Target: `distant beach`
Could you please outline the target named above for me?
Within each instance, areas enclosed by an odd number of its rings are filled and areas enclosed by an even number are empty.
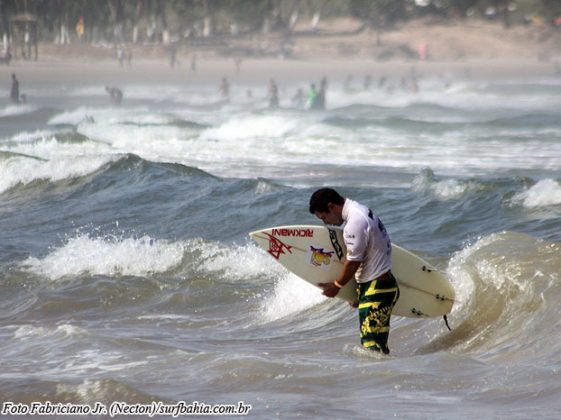
[[[272,77],[282,84],[302,80],[314,80],[324,75],[338,80],[353,74],[357,79],[370,75],[374,77],[403,74],[414,69],[419,76],[445,74],[464,77],[498,78],[532,75],[550,76],[558,73],[561,60],[561,31],[543,27],[521,26],[505,29],[500,23],[479,21],[454,25],[422,22],[412,22],[394,30],[380,33],[380,45],[376,34],[366,30],[359,31],[360,24],[347,18],[324,23],[317,33],[307,33],[302,29],[290,38],[278,35],[243,37],[207,41],[185,42],[178,46],[175,67],[170,66],[170,48],[162,45],[125,45],[132,56],[131,63],[118,64],[116,53],[117,45],[58,45],[43,43],[39,46],[39,61],[24,61],[16,59],[8,66],[0,66],[0,83],[7,88],[10,73],[17,72],[24,86],[27,81],[120,83],[135,82],[170,82],[217,83],[222,76],[229,76],[234,83],[263,84]],[[191,68],[194,59],[197,71]]]

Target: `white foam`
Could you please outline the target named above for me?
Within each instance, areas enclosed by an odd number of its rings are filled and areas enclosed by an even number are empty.
[[[354,344],[346,344],[344,347],[344,353],[352,355],[356,357],[363,358],[370,360],[377,360],[386,361],[391,360],[392,356],[384,354],[378,351],[371,350],[360,345]]]
[[[211,272],[221,272],[219,276],[227,278],[231,281],[241,281],[246,282],[252,279],[257,279],[261,284],[264,278],[276,278],[274,290],[261,301],[262,308],[259,312],[260,316],[264,322],[274,321],[302,311],[326,300],[319,289],[303,281],[276,262],[273,258],[260,248],[253,244],[242,246],[229,246],[219,243],[205,241],[198,239],[189,241],[188,247],[191,252],[201,252],[196,261],[198,269],[206,273]]]
[[[22,339],[29,338],[35,336],[42,336],[46,334],[47,330],[45,327],[40,327],[29,325],[25,325],[19,327],[14,333],[14,339]]]
[[[551,179],[544,179],[539,181],[534,185],[528,189],[513,196],[511,201],[516,204],[520,204],[527,208],[533,208],[550,206],[561,205],[561,184]]]
[[[74,110],[63,112],[52,117],[48,122],[49,125],[68,124],[77,125],[87,119],[87,117],[91,115],[92,110],[85,107],[80,107]]]
[[[179,265],[182,261],[184,250],[184,244],[163,240],[157,241],[147,236],[139,238],[127,238],[109,237],[93,238],[86,234],[81,234],[70,239],[59,248],[55,249],[43,258],[30,257],[21,263],[22,267],[29,272],[54,280],[83,274],[117,276],[123,275],[142,276],[152,273],[159,273],[167,271]]]
[[[91,138],[106,142],[114,152],[135,154],[146,160],[172,162],[196,167],[219,176],[240,177],[277,177],[306,178],[309,173],[310,163],[315,164],[397,168],[409,172],[417,171],[428,165],[443,175],[476,176],[514,169],[538,169],[555,170],[560,166],[561,145],[552,144],[546,155],[540,139],[512,142],[505,148],[505,141],[495,131],[490,135],[477,125],[442,133],[421,132],[414,133],[376,124],[360,127],[338,127],[322,122],[326,114],[281,111],[275,112],[264,111],[257,113],[247,109],[221,109],[214,112],[193,110],[184,107],[164,113],[142,108],[107,108],[100,109],[81,109],[56,116],[50,122],[79,124],[79,132]],[[441,199],[451,199],[459,197],[477,186],[456,181],[444,181],[431,187],[433,193]],[[390,99],[400,106],[418,103],[438,104],[438,88],[415,95],[404,92],[397,93]],[[422,106],[407,118],[424,121],[457,120],[461,110],[442,113]],[[347,94],[337,89],[329,90],[330,101],[338,105],[346,103],[353,104],[363,96],[365,102],[376,102],[376,96],[388,96],[376,93]],[[213,127],[201,130],[165,125],[173,118],[172,114],[194,121],[213,124]],[[465,88],[455,90],[454,95],[465,96]],[[502,115],[500,110],[491,109],[490,116]],[[93,116],[95,123],[81,122],[88,116]],[[520,128],[514,128],[513,135],[519,135]],[[386,99],[380,106],[391,107]],[[481,115],[473,116],[468,118],[482,119]],[[138,123],[139,126],[126,124],[122,122]],[[150,123],[164,124],[153,127]],[[480,95],[471,91],[470,95]]]
[[[98,123],[94,124],[84,124],[79,127],[79,133],[91,138],[102,141],[108,144],[113,153],[130,153],[135,154],[148,161],[161,162],[160,161],[182,163],[193,155],[193,151],[197,155],[205,155],[205,148],[201,148],[201,144],[194,145],[186,141],[189,137],[189,130],[171,126],[134,126],[115,123]],[[135,121],[149,122],[150,117],[136,117]]]
[[[10,147],[4,150],[20,153],[45,159],[55,159],[61,157],[73,156],[71,157],[90,156],[97,158],[103,154],[114,153],[106,144],[93,141],[77,142],[76,143],[59,141],[55,135],[48,134],[33,138]]]
[[[456,302],[452,313],[461,314],[469,323],[479,318],[484,322],[495,322],[500,316],[505,323],[514,318],[521,321],[524,316],[520,309],[540,308],[542,298],[535,291],[540,287],[538,277],[544,277],[536,271],[536,262],[540,258],[536,239],[524,234],[512,232],[501,232],[477,239],[473,244],[469,244],[451,258],[447,272],[456,292]]]
[[[327,108],[330,109],[342,108],[357,105],[369,105],[380,106],[388,108],[397,108],[407,106],[419,100],[419,95],[414,93],[410,90],[392,89],[389,90],[385,88],[380,89],[358,90],[349,92],[343,89],[339,86],[334,86],[328,89],[327,94]]]
[[[0,109],[0,117],[5,117],[10,116],[21,115],[31,113],[39,109],[35,106],[26,104],[24,105],[9,105],[2,109]]]
[[[295,118],[290,118],[277,115],[263,115],[257,116],[253,115],[233,118],[229,120],[217,127],[205,130],[201,135],[201,139],[212,139],[226,141],[238,141],[246,139],[261,138],[271,138],[276,139],[283,138],[293,133],[297,132],[298,128],[301,127],[302,122]]]
[[[278,280],[275,286],[273,293],[265,298],[262,303],[262,317],[265,322],[271,322],[303,311],[325,301],[327,298],[323,296],[320,289],[300,279],[295,275],[291,273],[286,273],[283,277]]]
[[[474,302],[471,298],[474,294],[475,288],[474,278],[466,268],[466,261],[478,248],[484,245],[480,244],[466,248],[458,252],[450,259],[447,270],[447,277],[452,282],[455,293],[455,303],[451,313],[457,317],[458,314],[465,315],[469,313]]]
[[[23,156],[14,156],[4,160],[0,160],[0,194],[18,184],[26,185],[37,180],[46,180],[55,181],[85,176],[90,174],[96,171],[107,163],[118,159],[118,156],[76,157],[62,157],[47,161],[30,158]]]
[[[86,401],[102,400],[103,397],[106,397],[107,392],[102,381],[84,380],[82,383],[77,385],[65,383],[57,383],[56,390],[57,395],[66,394],[76,394],[77,398],[77,404]]]
[[[63,374],[67,375],[74,374],[83,374],[89,371],[94,372],[104,371],[108,372],[112,372],[125,370],[145,365],[149,362],[145,360],[133,362],[133,361],[128,362],[126,356],[117,351],[103,351],[96,349],[89,349],[76,352],[73,357],[65,359],[64,363],[42,373],[46,375],[51,374]]]
[[[168,121],[167,117],[151,112],[145,107],[124,108],[107,106],[102,108],[90,107],[80,107],[70,111],[63,112],[52,117],[48,122],[49,125],[66,124],[76,125],[85,124],[83,125],[99,124],[103,125],[108,124],[115,124],[121,122],[154,123],[164,123]]]
[[[459,198],[465,194],[469,190],[474,188],[469,184],[471,183],[460,182],[456,180],[445,180],[437,183],[432,186],[432,190],[435,194],[438,197],[445,200]]]
[[[401,117],[406,120],[432,122],[452,122],[473,121],[478,123],[512,117],[512,110],[504,110],[504,94],[487,92],[486,88],[456,82],[443,94],[442,80],[425,78],[418,93],[399,89],[389,96],[385,90],[373,88],[368,91],[351,93],[344,91],[339,83],[330,84],[327,99],[329,109],[348,105],[365,104],[381,107],[380,121],[356,127],[340,127],[321,121],[329,116],[329,112],[253,111],[244,95],[245,88],[238,86],[230,104],[225,104],[212,110],[188,107],[194,102],[215,103],[219,95],[216,86],[131,86],[127,90],[128,94],[140,99],[159,97],[180,102],[180,106],[157,109],[126,104],[120,107],[83,107],[58,114],[48,123],[78,125],[79,133],[107,143],[107,148],[98,153],[133,153],[148,161],[178,163],[199,168],[219,176],[236,177],[250,177],[308,179],[310,173],[317,174],[316,167],[321,165],[358,166],[377,168],[393,168],[413,174],[427,165],[446,176],[477,176],[513,170],[557,170],[561,164],[561,144],[548,140],[559,135],[557,127],[546,127],[547,135],[533,127],[489,127],[479,124],[452,126],[447,131],[427,129],[416,133],[406,123],[404,128],[383,122],[386,117]],[[443,200],[458,198],[476,186],[456,181],[443,181],[430,186],[431,193]],[[537,92],[523,106],[524,113],[543,110],[543,98],[559,101],[553,95]],[[175,119],[174,115],[184,119],[214,125],[208,129],[168,126]],[[87,87],[76,94],[98,94],[98,87]],[[83,142],[80,146],[87,154],[94,142]],[[45,150],[37,150],[38,156],[45,157]],[[504,138],[516,136],[515,142]]]
[[[194,261],[197,265],[197,269],[205,273],[217,273],[222,278],[227,278],[229,282],[235,281],[246,282],[256,279],[260,286],[263,284],[264,279],[276,278],[275,287],[261,302],[262,309],[258,312],[260,321],[269,322],[283,318],[301,312],[322,302],[326,299],[318,288],[308,283],[303,281],[280,265],[269,255],[260,248],[253,244],[242,246],[225,245],[217,242],[210,242],[198,239],[189,241],[187,246],[192,253],[200,253]]]
[[[462,181],[454,179],[450,179],[439,181],[435,181],[433,172],[430,170],[423,170],[413,181],[412,187],[414,191],[427,192],[433,195],[440,200],[446,201],[460,198],[466,193],[480,189],[481,187],[478,183],[470,181]]]
[[[14,339],[26,339],[34,337],[44,337],[57,336],[68,337],[79,334],[84,334],[85,330],[70,324],[63,324],[56,327],[56,328],[41,326],[27,325],[23,325],[17,328],[14,334]]]
[[[50,130],[36,130],[32,131],[24,131],[19,133],[15,135],[9,140],[8,139],[8,144],[19,143],[23,143],[32,142],[45,137],[51,136],[54,133]]]
[[[15,154],[5,159],[0,159],[0,194],[20,183],[24,185],[39,180],[57,181],[85,176],[93,173],[108,163],[117,161],[122,157],[114,152],[108,145],[94,141],[72,142],[59,141],[51,132],[35,132],[33,133],[21,133],[13,138],[2,150]]]
[[[121,382],[110,379],[92,380],[94,379],[86,379],[79,383],[74,381],[56,383],[56,394],[57,398],[69,400],[69,398],[76,404],[83,404],[88,403],[93,406],[100,401],[111,401],[115,400],[116,395],[134,395],[134,389]],[[145,365],[148,362],[144,361],[135,363],[121,364],[121,368]],[[113,359],[119,354],[109,352],[109,356]],[[98,370],[108,370],[101,365]],[[123,359],[127,357],[121,355],[120,358]]]
[[[280,275],[286,272],[280,265],[275,263],[273,259],[256,246],[252,245],[240,246],[229,246],[216,242],[210,242],[199,240],[189,241],[189,248],[201,252],[200,261],[197,260],[199,269],[208,272],[215,272],[219,271],[224,272],[224,276],[230,280],[237,280],[244,281],[252,277],[259,277],[264,270],[270,275]]]

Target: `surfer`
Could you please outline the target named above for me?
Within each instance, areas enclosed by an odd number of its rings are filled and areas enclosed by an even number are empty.
[[[112,104],[119,105],[122,101],[123,97],[123,93],[119,88],[106,86],[105,88],[106,92],[110,95],[110,100]]]
[[[317,96],[318,94],[315,83],[311,83],[308,93],[307,104],[307,108],[310,109],[316,109],[317,107]]]
[[[331,283],[319,283],[324,295],[331,298],[335,297],[341,288],[354,279],[357,284],[357,290],[360,327],[361,344],[366,348],[386,354],[390,352],[387,345],[390,328],[390,318],[392,310],[399,296],[399,290],[396,280],[391,272],[391,244],[389,236],[380,219],[367,207],[351,199],[342,197],[338,192],[330,188],[322,188],[312,194],[309,204],[309,211],[328,225],[341,225],[345,223],[343,234],[347,252],[344,268],[335,281]]]
[[[221,78],[221,82],[219,88],[219,93],[221,96],[223,100],[229,100],[229,96],[230,88],[228,80],[225,76]]]
[[[19,82],[16,77],[15,73],[12,73],[12,83],[10,93],[10,98],[12,102],[18,104],[20,103]]]
[[[279,107],[278,89],[278,87],[276,83],[273,79],[270,79],[269,83],[268,92],[269,108],[274,109],[275,109]]]
[[[327,78],[323,77],[320,82],[319,89],[317,93],[315,108],[320,109],[325,109],[326,98],[327,84]]]
[[[305,103],[306,101],[303,89],[302,88],[298,88],[295,94],[291,99],[291,103],[298,109],[304,109]]]

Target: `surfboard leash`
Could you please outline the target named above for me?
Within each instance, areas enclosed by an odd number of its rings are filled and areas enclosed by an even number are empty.
[[[453,331],[452,330],[449,325],[447,315],[443,315],[443,317],[445,324],[449,331]]]

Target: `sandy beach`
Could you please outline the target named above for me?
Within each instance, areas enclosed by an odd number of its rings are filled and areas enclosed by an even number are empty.
[[[23,86],[29,82],[54,83],[102,83],[106,84],[183,82],[188,83],[217,83],[222,76],[229,77],[233,83],[261,85],[273,78],[280,84],[294,83],[300,80],[316,80],[323,76],[340,81],[351,75],[356,82],[369,75],[375,78],[385,76],[400,77],[414,70],[419,77],[443,75],[447,77],[500,78],[532,75],[553,76],[559,73],[561,33],[550,28],[521,26],[505,29],[500,24],[481,21],[451,25],[412,22],[395,30],[380,34],[380,45],[376,34],[366,30],[355,33],[360,23],[348,20],[324,22],[324,27],[316,34],[307,34],[302,31],[290,39],[290,54],[284,57],[278,52],[286,39],[276,35],[255,37],[243,37],[211,43],[184,43],[178,48],[176,65],[171,69],[169,48],[163,46],[145,45],[125,46],[132,54],[131,63],[120,66],[116,58],[115,46],[68,45],[62,46],[44,43],[39,46],[39,61],[25,61],[17,58],[8,66],[0,66],[0,79],[5,91],[9,88],[10,74],[16,72]],[[424,60],[418,58],[418,49],[424,43],[427,55]],[[191,68],[191,60],[196,56],[196,73]]]

